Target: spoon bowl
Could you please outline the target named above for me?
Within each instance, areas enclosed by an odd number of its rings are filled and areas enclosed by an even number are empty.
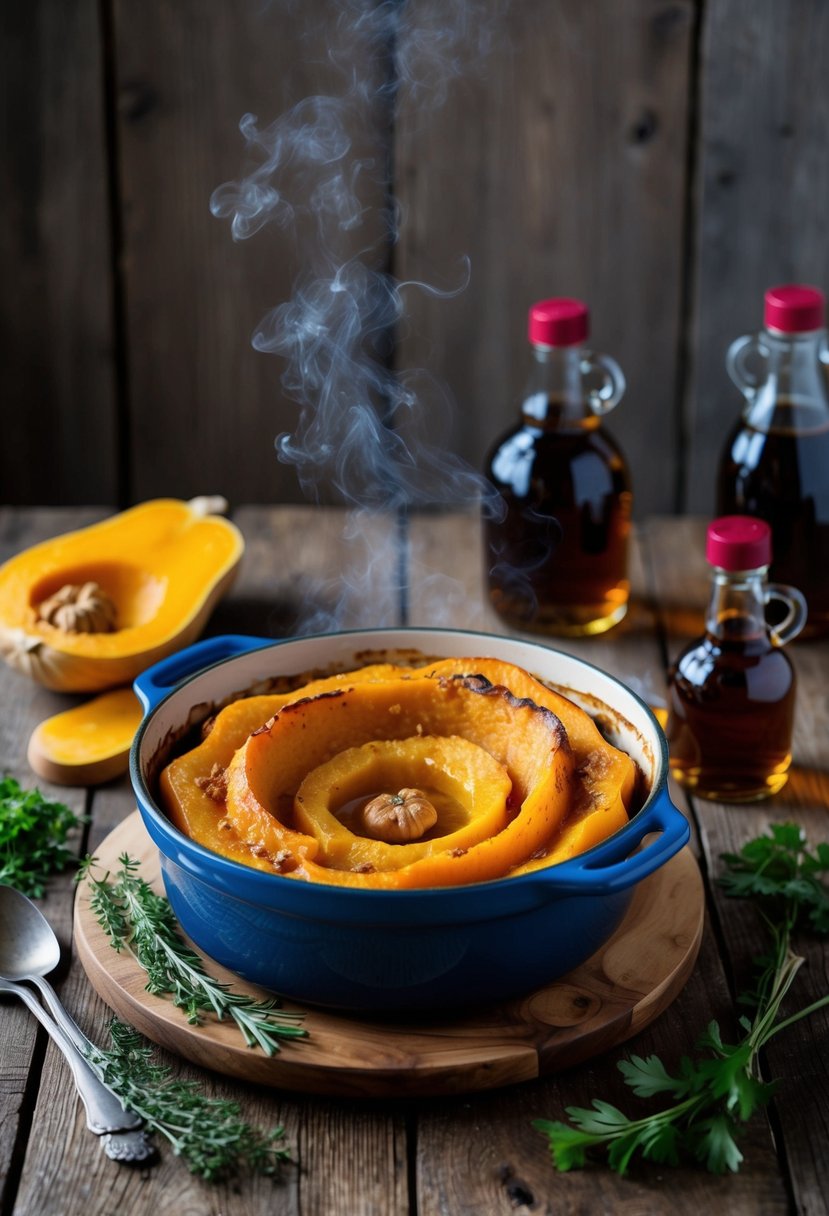
[[[37,907],[24,895],[11,886],[0,885],[0,976],[12,981],[20,980],[31,975],[45,976],[56,968],[60,960],[60,946],[53,929]]]
[[[44,976],[53,970],[60,962],[60,944],[47,920],[27,896],[8,885],[0,884],[0,993],[18,996],[48,1032],[68,1063],[86,1111],[88,1129],[102,1138],[106,1152],[118,1161],[146,1161],[155,1152],[143,1130],[143,1118],[125,1109],[121,1101],[100,1079],[86,1058],[90,1042],[64,1008],[55,992]],[[32,984],[39,992],[47,1008],[38,1001],[28,984]]]

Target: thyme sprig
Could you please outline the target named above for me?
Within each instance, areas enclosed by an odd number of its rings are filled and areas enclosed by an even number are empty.
[[[183,1010],[190,1024],[202,1024],[206,1012],[221,1021],[228,1017],[235,1022],[249,1047],[259,1046],[269,1057],[280,1050],[280,1040],[306,1037],[308,1032],[298,1024],[304,1015],[282,1009],[276,999],[261,1001],[233,990],[207,973],[201,959],[181,937],[175,916],[168,899],[155,893],[139,873],[139,863],[125,853],[119,859],[120,868],[112,877],[109,872],[99,878],[92,874],[96,859],[87,856],[79,869],[78,880],[87,879],[91,889],[90,907],[116,951],[127,950],[147,974],[147,991],[156,995],[170,995],[174,1004]]]
[[[669,1095],[675,1104],[635,1120],[605,1101],[595,1099],[591,1108],[567,1107],[571,1122],[536,1120],[534,1126],[547,1136],[554,1165],[562,1172],[585,1165],[589,1154],[603,1149],[611,1168],[624,1176],[635,1156],[673,1166],[686,1154],[701,1162],[713,1173],[738,1170],[743,1158],[737,1142],[742,1124],[771,1099],[776,1085],[763,1082],[759,1057],[764,1046],[781,1031],[829,1004],[829,994],[782,1019],[780,1008],[804,959],[793,951],[791,942],[794,929],[804,926],[821,935],[829,934],[829,892],[822,878],[829,872],[829,844],[819,844],[811,853],[802,829],[792,823],[772,826],[769,833],[749,841],[738,854],[723,854],[728,871],[719,881],[729,896],[754,900],[768,932],[771,946],[757,962],[759,969],[752,988],[739,999],[752,1013],[738,1019],[745,1036],[735,1043],[724,1043],[717,1023],[713,1020],[696,1044],[696,1057],[683,1057],[672,1074],[655,1054],[646,1058],[635,1056],[617,1063],[627,1085],[641,1098]]]
[[[0,780],[0,883],[12,886],[33,898],[42,898],[49,877],[76,863],[76,855],[65,845],[70,832],[84,821],[66,804],[46,799],[38,789],[24,789],[14,777],[6,776]]]
[[[284,1128],[280,1126],[266,1132],[241,1120],[239,1104],[233,1100],[207,1097],[194,1081],[183,1081],[172,1078],[168,1067],[153,1062],[151,1050],[135,1029],[115,1019],[110,1024],[111,1049],[107,1050],[92,1045],[86,1054],[95,1072],[119,1096],[126,1107],[143,1117],[148,1129],[165,1137],[175,1153],[185,1161],[191,1172],[212,1183],[246,1171],[275,1177],[292,1156],[284,1143]]]

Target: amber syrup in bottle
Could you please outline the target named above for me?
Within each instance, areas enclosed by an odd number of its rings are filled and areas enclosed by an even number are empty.
[[[602,633],[624,618],[629,600],[628,553],[632,499],[629,472],[621,449],[601,425],[601,418],[617,404],[626,388],[623,374],[615,361],[582,348],[588,332],[588,310],[580,300],[558,298],[537,302],[528,314],[532,367],[519,422],[496,442],[487,459],[487,475],[498,492],[498,511],[487,508],[484,521],[484,545],[489,599],[499,616],[513,628],[566,637]]]
[[[731,802],[759,800],[780,790],[786,782],[790,765],[795,699],[795,672],[781,646],[799,633],[806,619],[805,600],[795,588],[766,583],[771,554],[771,530],[764,520],[731,515],[714,521],[708,528],[706,556],[714,569],[704,637],[692,642],[680,656],[670,676],[667,734],[672,775],[684,786],[703,798]],[[772,628],[766,621],[766,604],[778,600],[786,615],[779,626]]]
[[[772,530],[773,560],[770,573],[773,578],[798,587],[807,599],[809,617],[803,636],[829,633],[829,389],[826,384],[829,361],[824,324],[824,296],[817,288],[786,284],[766,292],[763,332],[736,340],[727,354],[727,369],[746,399],[743,415],[729,434],[719,465],[716,506],[720,513],[742,513],[766,519]]]

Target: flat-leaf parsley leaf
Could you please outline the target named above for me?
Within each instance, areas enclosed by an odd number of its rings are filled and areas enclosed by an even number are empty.
[[[567,1107],[571,1122],[536,1120],[534,1126],[547,1137],[554,1165],[562,1172],[585,1165],[591,1151],[605,1150],[610,1167],[624,1175],[635,1155],[664,1164],[677,1164],[683,1154],[697,1159],[712,1173],[737,1172],[743,1159],[737,1141],[741,1125],[769,1100],[775,1088],[760,1077],[759,1054],[764,1045],[786,1027],[829,1004],[829,994],[782,1020],[779,1009],[803,961],[791,948],[791,935],[797,926],[822,934],[829,934],[829,892],[822,879],[829,871],[829,844],[822,843],[810,852],[803,831],[792,823],[772,826],[769,833],[746,842],[739,854],[723,854],[728,871],[719,881],[729,896],[754,900],[770,936],[770,947],[760,960],[752,989],[739,999],[753,1012],[739,1020],[745,1036],[734,1044],[724,1043],[718,1023],[712,1021],[697,1043],[695,1058],[684,1057],[673,1075],[657,1056],[633,1056],[617,1064],[628,1086],[641,1098],[669,1095],[675,1104],[635,1120],[602,1100],[594,1099],[592,1108]]]

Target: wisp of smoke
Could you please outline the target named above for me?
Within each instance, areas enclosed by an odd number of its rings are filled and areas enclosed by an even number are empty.
[[[498,5],[486,0],[385,0],[339,0],[324,32],[335,49],[327,54],[345,81],[341,96],[309,96],[266,127],[248,113],[239,122],[252,165],[244,177],[218,187],[210,200],[213,215],[229,220],[234,240],[248,239],[269,222],[291,232],[305,264],[291,298],[265,316],[253,335],[253,347],[284,359],[283,387],[300,408],[295,430],[276,438],[278,459],[294,466],[306,496],[317,501],[322,486],[332,486],[344,502],[366,510],[464,507],[483,500],[485,509],[499,510],[498,501],[483,477],[442,445],[453,409],[449,391],[424,370],[399,371],[390,366],[396,329],[405,311],[405,293],[418,289],[449,298],[464,289],[470,277],[467,264],[454,288],[444,291],[421,283],[399,283],[385,267],[382,254],[397,238],[400,217],[392,186],[392,144],[395,110],[403,105],[420,120],[445,102],[450,83],[469,65],[483,62],[493,38]],[[384,201],[381,225],[375,216],[363,247],[355,254],[355,233],[367,227],[366,186],[381,183]],[[367,129],[381,133],[381,155],[356,154],[353,132]]]

